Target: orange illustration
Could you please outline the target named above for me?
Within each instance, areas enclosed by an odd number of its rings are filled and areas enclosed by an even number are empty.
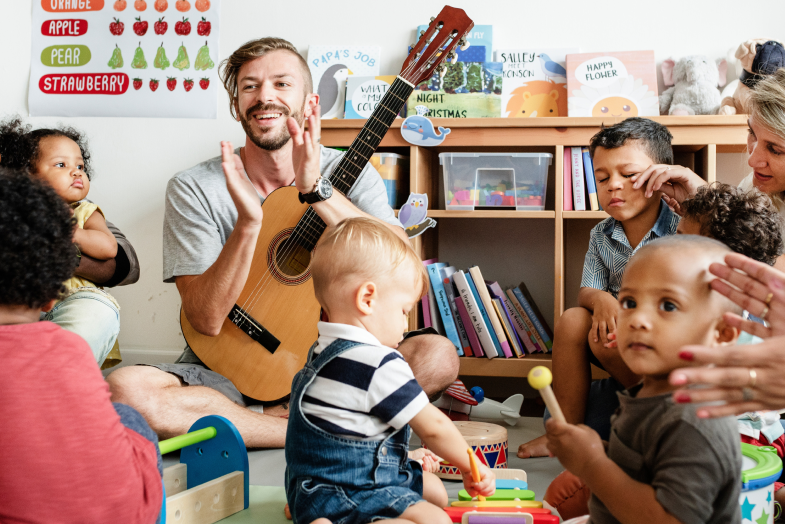
[[[122,11],[126,9],[127,5],[127,4],[126,0],[116,0],[113,5],[113,8],[117,11]]]
[[[196,0],[195,4],[195,8],[199,11],[204,12],[210,9],[210,1],[208,0]]]
[[[512,96],[505,107],[509,118],[546,117],[567,116],[567,97],[566,84],[549,81],[532,81],[519,87],[512,91]]]
[[[187,0],[177,0],[175,4],[177,10],[181,12],[187,12],[191,7],[190,2]]]
[[[137,11],[145,11],[147,7],[147,3],[143,0],[137,0],[134,2],[134,6]]]
[[[635,103],[627,98],[619,96],[613,96],[602,99],[596,103],[592,110],[592,116],[599,116],[630,117],[638,116],[638,109]]]
[[[168,4],[167,0],[156,0],[154,4],[154,7],[156,11],[160,12],[164,12],[168,8]]]

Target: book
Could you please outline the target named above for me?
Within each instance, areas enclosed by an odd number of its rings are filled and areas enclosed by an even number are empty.
[[[448,302],[440,270],[447,266],[445,263],[434,263],[427,266],[427,270],[432,288],[434,291],[435,300],[442,323],[446,337],[453,343],[458,352],[459,356],[463,356],[464,352],[457,330],[450,306]]]
[[[345,107],[346,83],[349,75],[370,76],[379,76],[381,47],[366,45],[309,45],[307,62],[311,73],[314,91],[320,96],[319,103],[322,109],[321,119],[343,119]]]
[[[498,282],[492,281],[485,281],[485,283],[492,299],[497,298],[502,302],[500,318],[504,329],[504,320],[506,319],[511,328],[509,332],[505,329],[505,333],[508,339],[514,352],[516,347],[512,347],[513,344],[516,344],[522,353],[515,356],[524,356],[527,351],[523,344],[519,338],[517,332],[512,327],[512,321],[509,317],[509,313],[504,305],[504,301],[506,300],[506,296]],[[512,333],[512,339],[510,336]]]
[[[472,266],[469,270],[483,304],[490,318],[491,325],[495,333],[502,351],[505,356],[511,356],[511,350],[500,320],[494,309],[492,301],[481,272],[479,266]]]
[[[572,179],[572,174],[571,151],[570,147],[564,147],[563,162],[563,211],[573,211]]]
[[[426,116],[432,118],[475,118],[498,117],[501,108],[502,74],[501,64],[496,62],[446,62],[443,73],[436,73],[430,78],[417,85],[407,102],[407,114],[418,114],[416,107],[421,105],[429,110]]]
[[[577,53],[578,49],[525,48],[497,50],[495,54],[496,61],[502,63],[503,79],[500,116],[511,118],[544,117],[566,117],[568,112],[567,100],[566,57],[567,53]]]
[[[660,116],[654,51],[628,51],[620,52],[578,53],[566,55],[568,102],[568,113],[570,117],[590,116],[620,119],[637,116]]]
[[[582,154],[581,147],[571,147],[572,184],[573,194],[574,210],[579,211],[586,210],[585,179],[582,162]]]
[[[463,300],[458,293],[455,303],[461,319],[466,329],[466,334],[470,344],[470,349],[465,351],[466,356],[472,356],[481,357],[485,355],[474,327]]]
[[[527,331],[534,342],[538,352],[547,352],[547,347],[544,340],[540,336],[535,327],[532,321],[527,315],[525,310],[514,293],[512,288],[505,291],[509,299],[519,317],[526,327]]]
[[[453,275],[456,288],[460,296],[469,315],[477,336],[482,346],[483,354],[491,359],[498,355],[495,345],[491,337],[491,333],[481,311],[479,301],[469,284],[471,277],[466,275],[461,269]]]
[[[600,209],[598,199],[593,167],[590,152],[588,147],[581,147],[583,164],[586,181],[588,200],[592,211],[596,211]]]
[[[549,352],[552,348],[552,341],[553,335],[549,327],[525,285],[522,281],[519,287],[513,288],[513,292],[521,304],[534,325],[539,335],[543,340]]]
[[[433,323],[431,317],[430,303],[431,293],[430,283],[429,282],[428,291],[422,298],[421,303],[423,319],[423,327],[433,327]],[[427,265],[437,262],[439,260],[434,258],[422,261],[423,265],[427,268]]]
[[[508,320],[504,311],[504,307],[500,299],[496,298],[492,298],[494,309],[499,318],[506,337],[507,337],[512,352],[509,356],[505,354],[506,358],[510,358],[514,355],[519,358],[524,356],[524,352],[521,347],[516,335]]]
[[[440,274],[446,295],[447,301],[450,307],[456,326],[463,353],[468,356],[472,356],[472,350],[469,342],[464,324],[457,309],[456,298],[452,276],[457,271],[455,267],[450,266],[441,269]]]
[[[516,310],[509,297],[505,294],[502,298],[505,308],[509,316],[510,322],[517,334],[521,342],[527,353],[535,353],[543,351],[536,339],[522,319],[520,315]]]
[[[380,102],[396,78],[394,75],[378,76],[364,76],[352,75],[347,78],[346,85],[345,119],[365,119],[369,118]],[[406,117],[406,108],[404,107],[398,117]]]

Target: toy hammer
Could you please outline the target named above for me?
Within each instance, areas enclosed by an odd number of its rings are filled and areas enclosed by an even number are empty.
[[[535,389],[539,391],[551,415],[555,420],[566,423],[566,420],[563,414],[552,390],[550,386],[552,382],[552,373],[546,366],[536,366],[529,371],[528,378],[529,384]]]

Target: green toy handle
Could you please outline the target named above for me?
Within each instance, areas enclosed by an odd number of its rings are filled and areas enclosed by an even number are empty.
[[[199,430],[159,442],[159,448],[162,455],[169,453],[200,442],[214,438],[217,434],[217,430],[213,427],[208,427]]]

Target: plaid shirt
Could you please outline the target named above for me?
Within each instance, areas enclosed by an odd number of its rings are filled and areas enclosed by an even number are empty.
[[[631,247],[620,222],[611,217],[604,220],[592,229],[588,251],[585,257],[581,287],[589,287],[605,291],[617,298],[625,268],[630,258],[643,246],[663,236],[675,234],[680,218],[661,200],[659,214],[657,220],[652,228],[644,237],[635,249]]]

